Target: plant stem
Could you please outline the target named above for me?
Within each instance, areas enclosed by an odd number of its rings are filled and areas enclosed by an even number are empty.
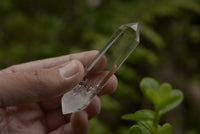
[[[155,134],[157,134],[158,130],[158,126],[160,119],[160,115],[158,111],[159,110],[155,110],[155,118],[153,122],[153,127],[154,125],[155,131],[154,130]]]

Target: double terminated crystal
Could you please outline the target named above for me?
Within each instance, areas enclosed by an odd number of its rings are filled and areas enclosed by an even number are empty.
[[[138,23],[128,23],[130,24],[125,24],[120,26],[119,28],[113,35],[109,40],[104,47],[96,56],[91,62],[85,69],[85,75],[82,81],[73,89],[65,94],[62,98],[62,110],[63,114],[66,114],[78,111],[84,109],[100,91],[103,87],[106,82],[119,68],[127,58],[133,51],[137,46],[139,43],[139,32]],[[101,70],[95,70],[95,69],[98,65],[102,65],[104,68]]]

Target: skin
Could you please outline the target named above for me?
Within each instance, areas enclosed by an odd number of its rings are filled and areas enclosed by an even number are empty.
[[[0,134],[69,134],[87,134],[89,131],[89,120],[95,116],[100,112],[101,102],[98,96],[114,92],[117,86],[117,80],[114,75],[109,79],[99,94],[93,100],[86,109],[67,115],[63,115],[61,111],[61,98],[63,94],[69,91],[77,84],[81,81],[84,75],[84,68],[93,58],[97,53],[97,51],[87,51],[89,52],[78,53],[59,57],[36,61],[31,62],[12,66],[0,71]],[[73,75],[66,78],[62,76],[59,70],[62,68],[68,69],[70,62],[77,66],[71,69],[69,74],[73,72]],[[105,58],[101,58],[102,62],[95,66],[94,72],[100,70],[104,67],[106,62]]]

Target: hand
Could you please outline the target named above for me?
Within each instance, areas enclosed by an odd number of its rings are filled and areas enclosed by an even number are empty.
[[[28,63],[12,66],[6,69],[0,71],[0,134],[47,134],[45,133],[54,134],[87,134],[89,130],[89,124],[88,120],[93,117],[97,115],[100,111],[100,107],[101,103],[97,95],[87,108],[81,111],[68,115],[62,115],[60,101],[63,94],[71,89],[82,80],[84,73],[84,66],[88,64],[96,54],[96,51],[89,51],[86,52],[68,55],[55,58],[48,59],[30,62]],[[105,85],[99,94],[100,95],[111,93],[116,89],[117,83],[117,78],[113,75]],[[96,69],[102,68],[102,65],[97,65]]]

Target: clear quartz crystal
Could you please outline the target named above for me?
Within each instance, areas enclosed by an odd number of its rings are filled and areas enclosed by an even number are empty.
[[[139,43],[139,30],[138,23],[128,23],[130,24],[125,24],[120,26],[119,28],[108,41],[104,47],[89,64],[85,69],[85,75],[83,79],[75,88],[68,92],[63,95],[62,100],[62,110],[63,114],[67,114],[75,112],[83,109],[87,107],[88,105],[92,100],[100,91],[108,80],[119,68],[127,58],[133,51],[137,46]],[[97,69],[99,65],[103,66],[103,68],[99,70]]]

